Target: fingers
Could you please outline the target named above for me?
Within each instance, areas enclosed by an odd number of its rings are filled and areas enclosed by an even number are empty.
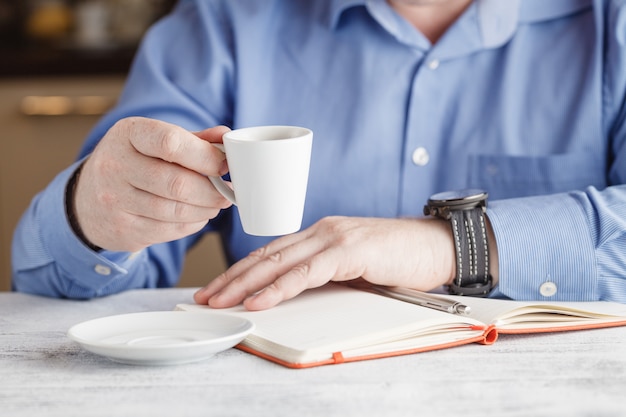
[[[166,163],[160,159],[140,157],[133,161],[133,170],[129,172],[128,181],[132,187],[177,203],[184,203],[199,206],[225,208],[230,204],[218,193],[214,191],[209,179],[205,176],[175,163]]]
[[[223,125],[194,134],[180,127],[155,120],[139,118],[128,118],[117,123],[122,125],[118,129],[125,130],[132,146],[141,154],[169,162],[174,163],[207,176],[220,176],[228,172],[224,154],[209,143],[210,141],[221,142],[221,135],[229,129]],[[204,140],[196,140],[200,137]]]
[[[223,208],[227,207],[230,203],[224,202],[222,199],[216,198],[212,201],[200,201],[200,204],[192,204],[192,202],[183,202],[178,200],[161,197],[152,193],[138,189],[131,189],[119,197],[119,207],[123,208],[125,212],[132,215],[150,218],[156,221],[178,223],[190,223],[205,222],[209,219],[214,218],[219,212]],[[149,206],[149,210],[145,209]]]
[[[359,277],[363,272],[358,259],[355,263],[347,254],[347,246],[343,245],[344,237],[330,237],[323,225],[329,222],[321,222],[301,232],[283,237],[253,252],[195,294],[195,301],[200,304],[207,304],[216,308],[230,307],[243,301],[246,308],[250,310],[260,310],[272,307],[283,301],[294,297],[305,290],[323,285],[331,280],[348,280]]]
[[[222,143],[222,136],[231,129],[226,126],[220,125],[218,126],[212,127],[199,132],[194,132],[195,135],[200,138],[211,143]]]
[[[182,236],[188,236],[201,230],[206,224],[206,220],[198,222],[175,223],[158,221],[151,218],[138,216],[124,216],[117,218],[114,226],[107,228],[107,233],[103,240],[108,243],[104,247],[108,250],[112,251],[129,252],[136,252],[141,250],[156,243],[171,241],[178,239]]]
[[[271,282],[273,277],[277,277],[286,266],[280,266],[280,251],[289,246],[301,240],[300,234],[296,233],[277,239],[265,246],[256,250],[233,265],[226,271],[214,279],[205,287],[197,292],[194,297],[198,303],[207,304],[209,299],[214,298],[214,306],[227,306],[236,304],[249,295],[257,291]],[[269,276],[264,277],[250,274],[258,263],[264,261],[282,269],[280,270],[269,269]],[[225,292],[218,294],[225,288]],[[233,281],[236,285],[230,285]]]
[[[110,129],[84,164],[76,188],[74,204],[76,217],[84,234],[93,244],[110,250],[135,251],[152,244],[173,240],[186,236],[199,230],[222,209],[232,205],[211,184],[206,175],[220,175],[228,171],[224,154],[208,142],[220,139],[227,127],[220,127],[200,132],[200,137],[181,128],[161,121],[143,118],[129,118],[121,120]]]
[[[272,283],[244,300],[244,306],[249,310],[263,310],[273,307],[281,302],[292,298],[304,291],[308,289],[320,286],[330,281],[332,275],[327,273],[321,268],[319,268],[318,257],[315,256],[308,261],[295,265],[284,274],[280,276]],[[219,299],[215,301],[219,305]]]
[[[291,298],[306,289],[321,285],[328,281],[329,273],[319,270],[315,255],[323,250],[320,240],[308,238],[308,233],[301,232],[280,238],[253,252],[247,257],[235,264],[227,271],[219,276],[205,287],[197,292],[194,297],[197,302],[219,308],[235,305],[246,299],[246,308],[253,310],[268,308],[286,299]]]

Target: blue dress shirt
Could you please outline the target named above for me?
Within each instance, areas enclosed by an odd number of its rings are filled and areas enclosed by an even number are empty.
[[[492,295],[517,299],[560,300],[626,300],[626,3],[616,0],[476,0],[434,46],[382,0],[182,0],[173,13],[151,28],[142,44],[117,107],[101,120],[84,144],[80,158],[88,155],[109,127],[120,118],[138,115],[164,120],[195,131],[219,124],[237,127],[272,124],[302,125],[315,131],[304,228],[325,216],[336,215],[383,217],[420,216],[425,202],[432,193],[469,187],[486,189],[490,196],[488,213],[498,244],[500,284]],[[73,235],[64,213],[64,189],[79,160],[36,196],[15,232],[13,251],[14,286],[17,290],[53,296],[85,298],[105,295],[132,288],[172,286],[177,282],[186,250],[198,240],[200,233],[174,242],[155,245],[137,253],[92,252]],[[243,233],[236,208],[230,208],[208,223],[206,230],[220,231],[229,260],[234,262],[270,240]]]

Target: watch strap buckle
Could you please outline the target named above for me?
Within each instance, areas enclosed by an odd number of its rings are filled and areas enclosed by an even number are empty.
[[[447,286],[449,294],[454,295],[464,296],[485,297],[488,295],[492,288],[492,280],[490,276],[486,283],[477,283],[462,287],[457,285],[453,283]]]

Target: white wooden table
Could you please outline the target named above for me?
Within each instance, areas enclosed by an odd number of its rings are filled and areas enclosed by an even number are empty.
[[[13,417],[82,416],[196,416],[343,416],[438,416],[626,416],[626,328],[525,336],[503,336],[492,346],[473,345],[407,356],[300,370],[288,369],[232,348],[206,361],[180,366],[149,367],[118,364],[84,351],[65,335],[70,326],[85,320],[115,314],[140,311],[171,310],[177,303],[192,302],[193,289],[132,290],[119,295],[87,301],[58,300],[6,292],[0,293],[0,416]]]

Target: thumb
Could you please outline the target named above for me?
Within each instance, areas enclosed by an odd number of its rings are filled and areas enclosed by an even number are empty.
[[[197,132],[191,132],[196,136],[208,142],[213,143],[222,143],[222,135],[231,130],[229,127],[222,125],[217,126],[213,127]]]

